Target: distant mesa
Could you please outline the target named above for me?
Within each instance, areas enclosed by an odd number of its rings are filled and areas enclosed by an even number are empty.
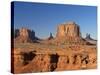
[[[81,36],[80,34],[80,30],[79,26],[74,22],[72,21],[64,24],[62,24],[57,27],[57,33],[56,37],[67,37],[65,38],[70,37],[74,37],[72,38],[76,37],[80,37]]]
[[[72,21],[71,21],[63,24],[58,25],[57,30],[56,39],[55,43],[60,44],[67,44],[71,45],[72,44],[77,45],[77,44],[81,45],[82,43],[82,45],[88,43],[82,38],[79,25]]]
[[[56,39],[55,43],[58,44],[67,44],[72,45],[70,44],[78,45],[76,44],[83,45],[87,45],[85,44],[91,45],[89,44],[93,45],[91,44],[96,44],[97,41],[93,40],[90,36],[89,34],[86,38],[84,38],[82,37],[79,25],[74,22],[75,21],[71,21],[63,24],[58,25],[57,30],[56,38],[54,39]]]
[[[35,32],[32,30],[26,28],[23,28],[19,29],[15,29],[14,33],[15,32],[14,34],[15,42],[23,43],[30,42],[36,42],[37,38],[38,39],[35,35]]]
[[[52,33],[50,33],[50,36],[46,39],[48,40],[44,39],[46,43],[59,44],[77,44],[75,45],[79,44],[79,45],[83,44],[81,45],[86,44],[96,44],[96,41],[91,38],[90,35],[91,34],[87,34],[86,38],[83,38],[81,35],[80,29],[79,25],[72,21],[62,24],[58,25],[57,30],[56,37],[53,37]],[[39,42],[43,41],[41,42],[44,42],[42,38],[41,41],[40,41],[40,39],[35,36],[35,31],[25,28],[20,28],[22,29],[15,29],[14,33],[15,31],[14,36],[15,42],[20,42],[25,43],[29,42],[30,43]]]

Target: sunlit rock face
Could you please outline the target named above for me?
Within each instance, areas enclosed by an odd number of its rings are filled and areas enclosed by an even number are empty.
[[[57,29],[57,37],[65,37],[66,33],[65,35],[65,25],[63,24],[61,25],[59,25]]]
[[[81,45],[88,43],[82,38],[79,25],[72,21],[71,21],[63,24],[58,25],[57,30],[56,39],[55,37],[56,40],[55,42],[58,46],[58,44],[62,45],[60,44],[69,44],[67,45],[76,44],[74,45],[78,44],[82,44]]]
[[[74,22],[67,22],[69,23],[62,24],[58,26],[57,31],[57,37],[67,37],[65,38],[70,37],[74,37],[72,38],[76,37],[80,37],[80,29],[78,25]]]
[[[79,37],[80,35],[80,30],[78,25],[74,22],[68,22],[65,26],[66,30],[65,34],[66,32],[66,36],[71,37]]]
[[[22,28],[19,30],[20,36],[25,37],[27,38],[29,35],[29,30],[25,28]],[[34,35],[33,34],[33,36],[34,36]]]
[[[65,50],[63,51],[64,50],[60,50],[60,51],[56,49],[56,51],[54,52],[51,50],[52,51],[48,50],[44,50],[42,54],[40,51],[42,50],[39,51],[39,49],[37,49],[37,52],[35,52],[31,50],[27,50],[26,53],[24,50],[17,48],[19,49],[15,49],[16,51],[14,53],[14,73],[25,73],[40,72],[46,72],[57,71],[72,70],[87,69],[93,69],[97,67],[97,58],[95,49],[87,48],[89,50],[85,51],[81,51],[83,50],[78,51],[74,51],[74,49],[71,49],[69,52]]]
[[[26,28],[20,28],[22,29],[17,30],[19,29],[15,30],[15,36],[16,34],[15,41],[16,42],[23,43],[28,42],[32,42],[36,39],[35,34],[36,33],[32,30],[30,30]]]

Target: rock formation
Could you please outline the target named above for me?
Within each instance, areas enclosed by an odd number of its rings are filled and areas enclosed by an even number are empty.
[[[63,24],[61,25],[59,25],[57,29],[57,35],[55,36],[60,37],[65,37],[66,36],[65,31],[65,25]]]
[[[50,35],[48,39],[49,40],[53,39],[54,38],[51,32]]]
[[[92,69],[96,68],[97,64],[96,66],[97,61],[95,49],[94,47],[93,50],[91,49],[88,50],[84,52],[85,51],[78,52],[80,51],[74,51],[76,52],[70,51],[71,52],[61,50],[60,53],[57,49],[55,52],[53,50],[51,53],[47,50],[43,53],[37,52],[39,51],[35,52],[34,51],[24,52],[22,49],[18,50],[20,49],[16,49],[16,51],[21,51],[19,52],[15,52],[14,57],[15,55],[14,60],[15,58],[14,63],[14,67],[15,65],[14,70],[15,70],[14,73],[25,73],[40,72],[45,72],[49,71],[49,72],[53,71],[57,71],[72,70],[87,69],[92,68]],[[46,52],[48,53],[44,53]]]
[[[80,30],[78,25],[74,22],[70,22],[63,24],[59,25],[57,29],[57,33],[56,37],[67,37],[65,38],[70,37],[76,38],[74,37],[80,37],[81,35],[80,34]]]
[[[48,39],[39,41],[40,42],[38,43],[33,43],[38,41],[38,40],[35,35],[35,32],[31,30],[24,28],[19,29],[15,30],[15,40],[14,47],[12,51],[12,57],[13,73],[24,73],[41,72],[61,71],[68,70],[73,70],[88,69],[92,69],[97,68],[97,48],[96,44],[92,45],[92,43],[88,41],[92,39],[91,38],[89,34],[85,39],[83,38],[82,38],[79,26],[74,22],[69,22],[64,24],[59,25],[57,29],[57,33],[56,37],[53,37],[51,32],[50,35]],[[25,44],[19,44],[20,42]],[[33,42],[31,43],[26,43],[28,42]]]
[[[97,41],[92,38],[91,38],[90,34],[86,34],[85,40],[92,44],[97,44]]]
[[[30,30],[26,28],[20,28],[22,29],[17,30],[19,29],[16,30],[15,28],[15,42],[23,43],[28,42],[33,42],[37,40],[37,38],[35,36],[35,32],[32,30]]]
[[[15,29],[14,34],[14,38],[18,37],[19,35],[19,29]]]
[[[87,41],[83,39],[85,38],[82,38],[80,30],[80,28],[75,22],[71,21],[72,22],[68,22],[64,24],[58,25],[57,30],[56,38],[55,43],[57,44],[61,44],[59,45],[64,44],[72,44],[77,45],[78,44],[82,44],[82,45],[87,44]]]

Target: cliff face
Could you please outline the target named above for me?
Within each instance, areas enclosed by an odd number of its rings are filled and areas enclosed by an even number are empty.
[[[87,44],[87,41],[83,39],[81,35],[80,28],[76,23],[72,21],[73,22],[68,22],[64,24],[59,25],[58,24],[56,37],[54,43],[58,45],[64,44],[71,45],[72,44],[77,45],[78,44],[82,45]]]
[[[80,37],[80,30],[78,25],[74,22],[67,22],[69,23],[59,25],[57,29],[57,33],[56,37],[63,37],[68,38],[66,37],[71,37],[75,38],[76,37]]]
[[[14,66],[15,72],[13,73],[26,73],[39,72],[56,71],[71,70],[86,69],[93,68],[91,69],[96,68],[97,64],[96,66],[97,61],[96,60],[96,56],[95,49],[93,49],[93,52],[87,52],[89,53],[82,51],[84,52],[77,52],[79,51],[74,52],[70,51],[68,54],[67,51],[61,52],[63,51],[57,51],[54,53],[50,53],[49,51],[45,51],[48,53],[43,52],[45,53],[40,53],[32,51],[28,52],[20,52],[22,53],[15,52],[17,53],[13,55],[15,55],[14,59],[15,57]],[[17,51],[22,51],[21,49],[17,49]],[[92,51],[90,50],[92,49],[88,50],[88,51]]]
[[[57,33],[56,37],[65,37],[66,36],[65,29],[65,25],[61,24],[63,25],[59,25],[57,29]]]
[[[37,38],[35,36],[35,32],[32,30],[30,30],[26,28],[23,28],[15,30],[15,34],[14,32],[15,36],[15,42],[23,43],[28,42],[32,42],[36,40]]]

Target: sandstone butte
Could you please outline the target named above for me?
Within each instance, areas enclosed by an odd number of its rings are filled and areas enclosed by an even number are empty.
[[[92,38],[88,34],[86,38],[83,38],[81,34],[79,25],[78,25],[74,22],[68,22],[57,26],[57,32],[55,37],[54,38],[51,32],[50,35],[47,39],[41,39],[36,37],[34,31],[26,28],[16,29],[14,32],[14,47],[12,47],[11,57],[12,59],[11,61],[12,73],[25,73],[40,72],[44,72],[61,71],[73,70],[90,69],[96,69],[97,65],[97,41],[93,39],[89,39]]]

